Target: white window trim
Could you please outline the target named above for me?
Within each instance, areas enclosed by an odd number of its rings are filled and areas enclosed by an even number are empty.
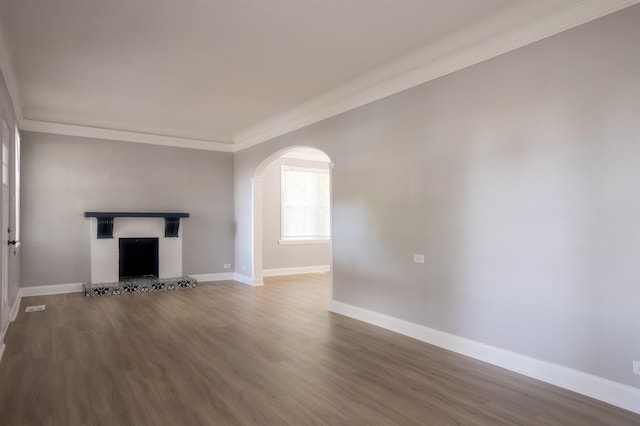
[[[279,245],[301,245],[324,244],[329,244],[330,240],[330,237],[319,237],[315,238],[309,237],[287,237],[279,240]]]

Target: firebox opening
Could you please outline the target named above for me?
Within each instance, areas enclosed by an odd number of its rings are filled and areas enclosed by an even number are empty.
[[[159,256],[158,252],[159,242],[159,238],[119,238],[119,279],[149,276],[158,277],[159,271]]]

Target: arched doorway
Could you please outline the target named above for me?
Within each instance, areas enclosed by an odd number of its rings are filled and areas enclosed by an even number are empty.
[[[306,160],[312,162],[325,163],[329,179],[329,194],[331,194],[332,178],[332,171],[333,165],[329,156],[321,150],[312,147],[302,146],[294,146],[279,151],[271,155],[261,162],[254,172],[252,179],[252,225],[251,229],[252,243],[252,249],[253,281],[254,285],[263,285],[263,241],[265,226],[264,221],[265,173],[272,164],[280,160],[287,158],[298,162]],[[328,247],[329,253],[328,257],[330,266],[332,264],[331,245],[332,237],[329,231]],[[329,208],[329,229],[331,229],[331,197],[330,195]],[[329,266],[331,287],[332,287],[332,268]]]

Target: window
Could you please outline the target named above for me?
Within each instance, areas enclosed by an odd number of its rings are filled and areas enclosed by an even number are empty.
[[[281,210],[281,243],[285,244],[306,241],[326,242],[330,236],[330,191],[329,170],[288,166],[281,166],[281,187],[282,191]]]

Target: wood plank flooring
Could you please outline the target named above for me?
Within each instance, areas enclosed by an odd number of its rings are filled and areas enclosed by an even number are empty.
[[[37,425],[353,425],[640,425],[640,416],[588,398],[328,311],[329,288],[327,274],[268,278],[265,287],[253,288],[229,281],[202,285],[192,290],[91,298],[76,294],[23,298],[20,315],[10,328],[6,339],[7,347],[0,366],[0,425]],[[45,312],[23,313],[26,305],[47,304]]]

